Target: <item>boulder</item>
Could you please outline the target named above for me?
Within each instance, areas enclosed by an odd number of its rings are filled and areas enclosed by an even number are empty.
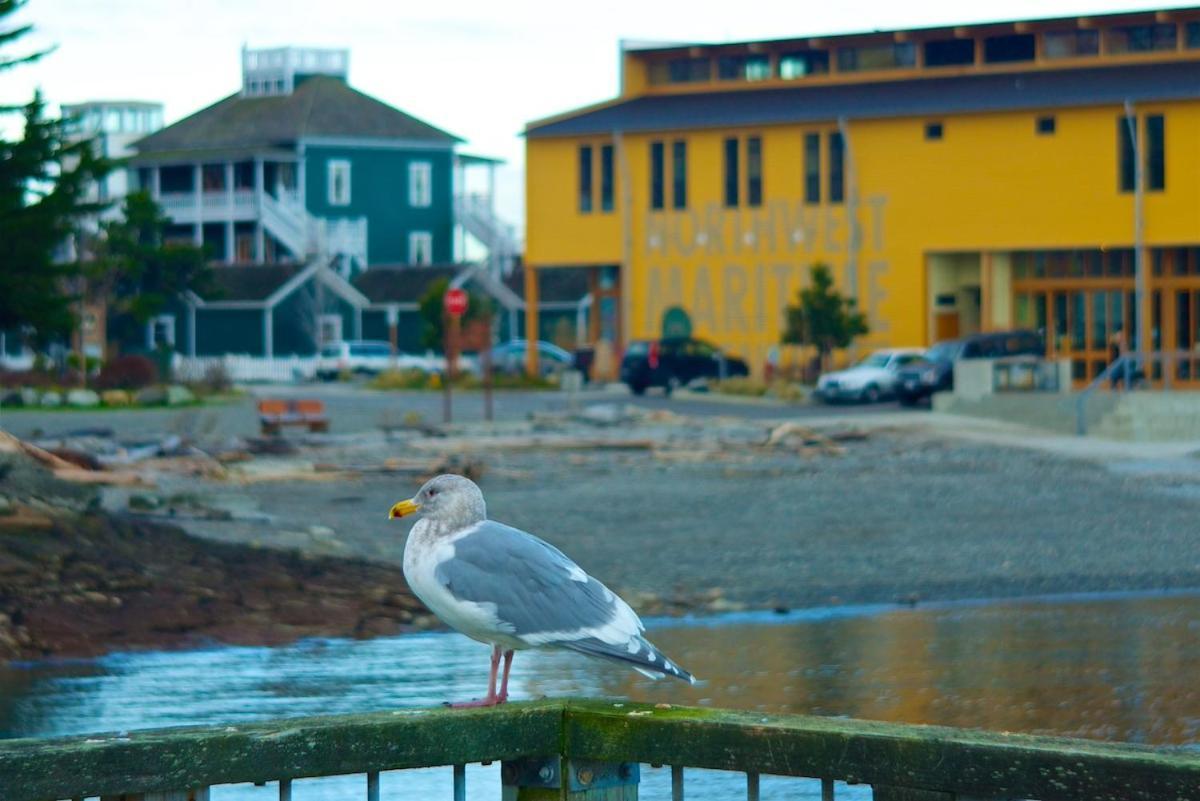
[[[137,391],[134,397],[135,404],[143,406],[162,405],[167,402],[167,389],[157,386],[150,386]]]
[[[172,406],[184,405],[195,402],[196,398],[194,394],[184,386],[176,385],[171,385],[166,388],[166,401],[167,405]]]
[[[61,394],[55,391],[47,391],[41,395],[39,403],[44,407],[58,407],[62,405],[63,399]]]
[[[66,397],[66,404],[73,407],[94,407],[99,405],[101,400],[99,395],[94,391],[87,389],[74,389],[67,392]]]
[[[131,405],[132,399],[130,395],[127,391],[118,389],[105,390],[101,395],[101,400],[104,405],[110,407],[119,407]]]

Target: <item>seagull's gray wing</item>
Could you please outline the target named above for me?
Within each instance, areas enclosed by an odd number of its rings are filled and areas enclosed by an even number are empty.
[[[499,623],[511,635],[531,646],[555,645],[614,660],[630,663],[641,669],[691,680],[690,674],[677,667],[641,636],[643,625],[629,605],[551,544],[523,531],[492,521],[484,521],[453,542],[453,555],[436,565],[435,578],[457,599],[493,606]]]

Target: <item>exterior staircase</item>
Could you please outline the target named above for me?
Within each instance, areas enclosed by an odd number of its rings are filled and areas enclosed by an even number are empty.
[[[344,271],[366,268],[367,263],[367,221],[366,217],[352,218],[319,218],[310,214],[299,204],[279,200],[268,194],[262,194],[261,217],[264,228],[299,259],[315,258],[327,262],[338,261]]]
[[[490,274],[498,278],[511,272],[519,251],[519,245],[511,227],[496,215],[486,195],[465,194],[455,197],[455,210],[458,223],[463,226],[466,232],[481,243],[488,250],[487,269]]]

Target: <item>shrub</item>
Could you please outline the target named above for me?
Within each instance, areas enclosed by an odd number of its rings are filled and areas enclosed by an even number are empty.
[[[228,372],[222,364],[216,363],[207,368],[202,379],[197,387],[202,393],[209,394],[229,392],[232,388],[233,382]]]
[[[710,389],[714,392],[724,394],[744,396],[764,396],[767,392],[768,386],[760,381],[745,377],[726,378],[722,381],[715,381],[710,383]]]
[[[156,383],[158,379],[158,371],[153,361],[145,356],[135,355],[128,355],[115,358],[103,366],[95,382],[96,387],[100,389],[140,389]]]
[[[0,370],[0,386],[8,388],[21,387],[31,387],[39,389],[48,389],[56,384],[55,376],[45,371],[30,370],[22,371],[6,371]]]
[[[429,373],[416,369],[385,371],[376,376],[369,384],[372,389],[389,390],[441,390],[443,385],[441,373]],[[493,388],[498,390],[515,389],[548,389],[557,387],[555,380],[541,377],[531,379],[522,374],[509,374],[495,373],[493,377]],[[481,390],[483,385],[482,377],[466,372],[457,374],[452,387],[463,390]]]
[[[432,386],[429,375],[422,370],[414,369],[390,370],[380,373],[371,380],[370,385],[373,389],[390,390],[411,390],[426,389]]]

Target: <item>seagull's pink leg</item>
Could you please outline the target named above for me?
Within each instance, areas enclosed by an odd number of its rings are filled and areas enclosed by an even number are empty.
[[[506,702],[508,695],[507,688],[511,666],[514,654],[514,651],[510,649],[504,652],[504,666],[502,680],[497,703],[502,703]]]
[[[499,646],[494,646],[491,657],[491,663],[488,692],[484,699],[480,699],[468,702],[460,702],[447,704],[453,708],[468,708],[493,706],[503,701],[497,695],[496,690],[497,676],[501,653]]]

